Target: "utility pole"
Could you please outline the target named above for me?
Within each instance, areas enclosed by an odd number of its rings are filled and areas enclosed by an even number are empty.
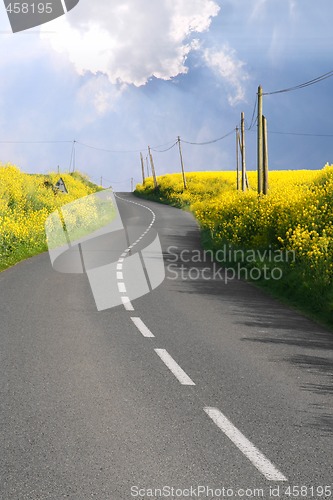
[[[144,162],[142,153],[140,152],[141,165],[142,171],[142,182],[144,186],[145,183],[145,179],[144,166]]]
[[[150,175],[149,171],[149,167],[148,154],[146,157],[146,163],[147,173],[147,177],[151,176]]]
[[[178,142],[180,157],[181,166],[183,182],[184,189],[187,189],[187,185],[186,180],[184,169],[183,159],[181,145],[181,141],[179,135],[178,137]]]
[[[58,164],[57,171],[59,175],[60,172],[60,168]]]
[[[236,130],[236,169],[237,179],[236,184],[237,192],[239,189],[239,129],[237,125]]]
[[[258,186],[258,194],[261,194],[263,190],[263,121],[262,117],[263,109],[263,91],[261,85],[258,88],[258,116],[257,125],[258,129],[257,138],[257,164]]]
[[[100,182],[100,186],[103,187],[103,177],[101,176]]]
[[[267,124],[267,120],[263,115],[263,194],[267,195],[268,189],[268,141]]]
[[[75,167],[76,169],[75,165],[76,157],[75,159],[76,154],[75,147],[76,142],[74,139],[73,148],[73,174],[75,171]]]
[[[242,181],[241,183],[242,187],[242,191],[246,191],[246,166],[245,145],[245,115],[243,111],[241,114],[241,148],[242,168]]]
[[[157,189],[158,187],[158,185],[156,177],[155,168],[153,159],[151,151],[150,146],[148,146],[148,150],[150,161],[151,167],[153,178],[154,184],[154,188]]]
[[[247,189],[250,189],[250,186],[248,178],[247,172],[245,172],[245,177],[246,185]]]
[[[131,181],[131,192],[133,192],[133,182],[134,180],[132,176]]]

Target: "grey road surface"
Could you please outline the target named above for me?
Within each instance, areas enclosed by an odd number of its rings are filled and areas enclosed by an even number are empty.
[[[0,500],[76,499],[121,500],[159,498],[284,498],[333,498],[332,449],[333,425],[333,334],[266,295],[251,284],[235,280],[226,284],[222,274],[213,275],[213,263],[192,262],[190,258],[200,246],[199,230],[191,214],[174,208],[138,199],[128,193],[119,193],[118,205],[124,225],[148,227],[154,215],[144,207],[129,202],[133,201],[151,208],[156,218],[153,226],[160,236],[165,262],[166,278],[160,287],[132,302],[132,311],[121,305],[98,313],[86,275],[61,274],[52,269],[47,253],[25,261],[0,274],[0,436]],[[150,241],[148,232],[134,252]]]

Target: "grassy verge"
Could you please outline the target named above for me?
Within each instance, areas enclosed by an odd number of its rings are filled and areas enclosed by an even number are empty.
[[[262,288],[289,305],[295,307],[311,317],[326,325],[333,326],[333,225],[331,218],[333,207],[333,167],[327,165],[324,169],[315,171],[290,171],[270,172],[270,191],[268,195],[259,197],[253,188],[244,193],[235,191],[235,173],[225,172],[189,173],[187,179],[188,190],[183,190],[180,175],[176,174],[159,177],[159,190],[154,189],[151,178],[146,182],[145,186],[138,185],[135,194],[141,197],[191,210],[201,226],[203,248],[214,252],[217,260],[222,266],[235,271],[235,276],[245,279]],[[252,171],[249,175],[250,186],[256,186],[256,175]],[[221,249],[227,249],[221,263]]]
[[[305,273],[302,264],[295,262],[291,266],[290,263],[281,261],[276,266],[272,265],[272,259],[261,259],[249,262],[242,258],[230,260],[226,259],[221,265],[230,270],[234,270],[236,276],[249,282],[259,288],[264,290],[271,296],[278,299],[286,305],[301,312],[309,318],[318,322],[324,326],[333,329],[333,316],[331,304],[333,304],[333,291],[332,286],[324,286],[312,283],[311,276],[304,276]],[[221,243],[217,244],[212,238],[210,231],[206,229],[201,229],[201,241],[203,249],[208,250],[212,250],[215,256],[215,260],[219,261],[221,259],[216,258],[217,253],[221,248]],[[247,248],[233,247],[226,242],[224,243],[230,251],[236,255],[239,252],[247,252]],[[277,267],[279,270],[278,279],[273,279],[270,272]],[[266,273],[262,272],[261,277],[257,279],[257,269],[265,269]],[[251,278],[251,271],[255,270],[254,279]],[[262,249],[259,254],[263,255],[266,249]],[[240,274],[238,265],[242,268]]]

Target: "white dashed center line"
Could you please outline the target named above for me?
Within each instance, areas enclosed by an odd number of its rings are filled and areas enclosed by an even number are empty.
[[[148,210],[152,213],[153,217],[152,221],[148,227],[142,235],[123,252],[117,262],[117,271],[118,289],[120,293],[127,293],[126,290],[123,274],[123,268],[125,260],[128,256],[130,252],[142,239],[149,231],[153,225],[155,221],[156,217],[155,213],[149,208],[144,205],[128,200],[118,197],[120,196],[114,195],[118,198],[122,200],[144,208]],[[129,297],[121,297],[121,300],[126,310],[131,311],[135,310],[131,303]],[[121,280],[121,282],[118,281]]]
[[[143,336],[149,338],[153,338],[155,337],[151,331],[149,329],[139,317],[131,317],[131,319]]]
[[[130,311],[134,311],[134,308],[130,301],[129,297],[123,296],[121,296],[121,300],[124,306],[125,310]]]
[[[118,282],[118,289],[120,293],[126,293],[126,290],[125,283],[121,282]]]
[[[203,410],[224,433],[252,463],[268,480],[275,481],[287,481],[287,478],[274,466],[272,462],[253,445],[217,408],[207,407]],[[158,355],[182,385],[196,385],[182,368],[178,364],[165,349],[154,349]],[[139,317],[131,317],[132,321],[144,337],[154,338],[154,335]]]
[[[191,379],[185,372],[176,362],[171,356],[165,349],[154,349],[155,351],[165,364],[170,370],[182,385],[190,385],[194,386],[195,384]]]
[[[207,414],[224,433],[253,464],[268,480],[277,481],[287,481],[287,479],[258,449],[234,426],[217,408],[207,407],[203,409]]]
[[[225,416],[221,411],[213,407],[205,407],[204,411],[213,421],[219,428],[265,477],[271,481],[287,481],[287,478],[275,467],[273,463],[252,444]],[[130,252],[144,237],[148,233],[155,221],[156,217],[154,212],[149,208],[143,205],[127,200],[122,200],[148,209],[153,215],[152,222],[139,238],[126,249],[118,260],[117,265],[117,271],[118,289],[121,294],[125,294],[126,290],[123,273],[124,263]],[[182,385],[196,386],[192,380],[165,349],[153,349],[156,353]],[[132,321],[142,335],[148,338],[155,338],[155,336],[139,317],[131,317]],[[135,311],[128,296],[121,295],[121,300],[124,306],[127,311]]]

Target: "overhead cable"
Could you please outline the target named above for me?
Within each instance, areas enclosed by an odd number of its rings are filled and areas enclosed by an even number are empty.
[[[262,96],[263,95],[271,95],[289,92],[297,90],[316,84],[333,76],[333,70],[330,71],[311,80],[307,81],[295,86],[270,92],[263,92]]]
[[[192,142],[181,139],[181,142],[192,145],[206,145],[215,143],[224,139],[234,133],[235,129],[234,127],[234,129],[223,136],[213,140],[205,142]]]
[[[151,150],[155,152],[160,153],[166,152],[172,149],[178,144],[178,139],[174,144],[166,149],[162,150],[158,150],[154,148],[150,148]]]

